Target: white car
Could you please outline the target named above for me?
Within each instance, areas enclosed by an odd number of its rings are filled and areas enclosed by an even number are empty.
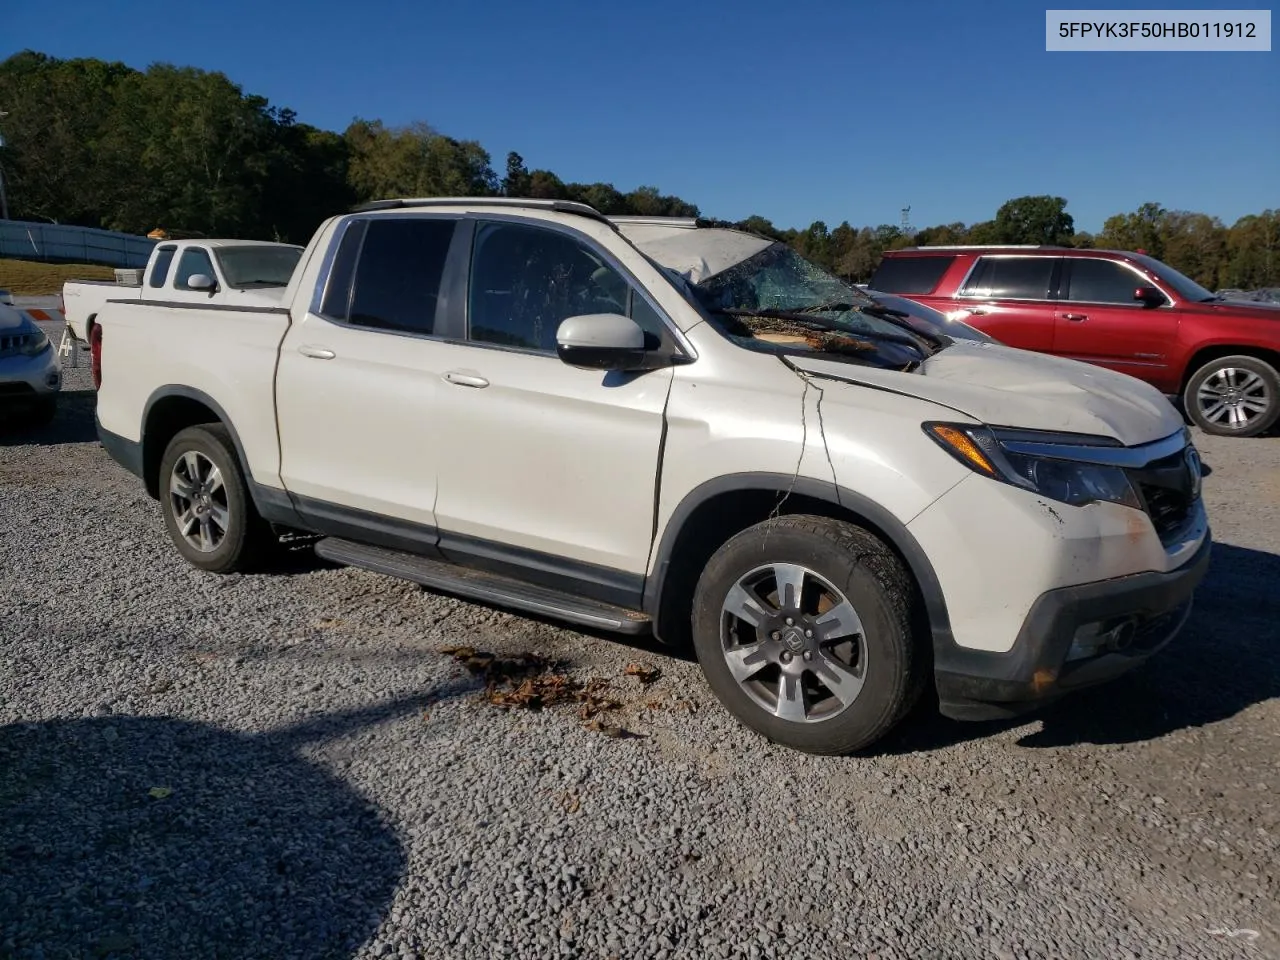
[[[10,305],[0,302],[0,428],[16,425],[48,423],[54,417],[62,384],[61,369],[57,354],[49,338],[35,322]]]
[[[212,305],[270,306],[278,302],[303,251],[300,246],[274,242],[220,239],[166,241],[155,246],[138,282],[76,280],[64,282],[60,303],[69,329],[78,341],[90,343],[98,314],[109,300],[159,301],[198,303]]]
[[[883,738],[932,682],[945,715],[968,720],[1013,715],[1139,665],[1178,634],[1208,563],[1211,542],[1196,453],[1178,412],[1152,387],[1104,368],[916,330],[893,315],[859,308],[867,296],[771,239],[688,220],[606,217],[578,203],[475,199],[392,200],[326,221],[311,242],[278,307],[207,308],[197,303],[111,303],[100,313],[98,428],[103,445],[146,484],[177,550],[196,568],[225,573],[267,563],[280,530],[316,533],[321,556],[474,599],[579,624],[691,644],[710,686],[735,717],[772,740],[813,753],[849,753]]]

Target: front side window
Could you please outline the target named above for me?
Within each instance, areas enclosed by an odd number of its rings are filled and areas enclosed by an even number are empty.
[[[1080,258],[1070,260],[1070,274],[1065,299],[1076,302],[1135,305],[1134,292],[1137,287],[1144,285],[1144,281],[1136,274],[1119,264],[1108,260],[1092,258]]]
[[[203,247],[187,247],[179,259],[177,271],[174,282],[174,288],[182,290],[190,290],[189,282],[191,277],[202,274],[212,279],[216,277],[209,254]]]
[[[469,301],[469,340],[543,352],[555,352],[558,326],[567,318],[587,314],[609,313],[629,315],[629,286],[626,280],[597,253],[580,240],[559,231],[520,224],[489,222],[478,224],[473,247]]]
[[[287,286],[302,253],[301,248],[248,245],[218,248],[215,252],[228,286],[238,289],[245,289]]]
[[[1049,298],[1049,291],[1055,266],[1059,258],[1051,257],[984,257],[980,258],[962,291],[962,296],[989,299],[1008,299],[1045,300]]]
[[[164,286],[168,276],[176,250],[173,246],[158,248],[156,256],[152,266],[152,272],[150,277],[149,284],[152,288],[160,288]]]
[[[434,333],[442,277],[457,221],[444,218],[372,218],[367,225],[357,261],[345,317],[352,325],[385,330],[426,334]]]

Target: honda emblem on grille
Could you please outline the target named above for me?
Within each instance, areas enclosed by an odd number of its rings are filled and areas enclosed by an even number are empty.
[[[1193,500],[1200,497],[1202,485],[1202,468],[1200,456],[1194,446],[1187,446],[1185,453],[1185,459],[1191,486],[1190,495]]]

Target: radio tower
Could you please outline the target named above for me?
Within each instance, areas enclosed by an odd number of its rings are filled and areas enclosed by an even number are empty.
[[[912,236],[914,232],[911,226],[909,214],[911,209],[910,205],[901,209],[901,231],[904,236]]]

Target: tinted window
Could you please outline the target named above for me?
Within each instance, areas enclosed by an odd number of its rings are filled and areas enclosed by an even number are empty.
[[[872,289],[888,293],[911,294],[927,294],[932,292],[949,266],[954,262],[954,256],[915,256],[911,257],[883,257],[868,285]]]
[[[1111,261],[1090,258],[1070,259],[1070,276],[1066,299],[1074,301],[1135,305],[1133,294],[1136,288],[1144,284],[1143,280],[1130,270]]]
[[[486,223],[478,228],[474,245],[469,302],[470,340],[549,352],[555,351],[555,336],[560,323],[571,316],[598,313],[628,314],[628,283],[582,242],[564,233],[541,228],[502,223]]]
[[[365,220],[348,221],[330,269],[320,313],[328,317],[341,320],[347,320],[356,263],[367,224]]]
[[[986,298],[1003,299],[1029,299],[1042,300],[1048,298],[1051,279],[1057,258],[1051,257],[985,257],[980,259],[963,290],[963,295]]]
[[[202,274],[211,278],[216,277],[209,254],[204,248],[196,247],[188,247],[183,252],[179,260],[177,271],[174,282],[174,287],[178,289],[189,289],[188,282],[193,275]]]
[[[164,287],[173,260],[176,248],[171,246],[158,248],[149,282],[150,286],[154,288]]]
[[[456,225],[456,220],[419,218],[401,219],[374,218],[368,224],[356,269],[348,319],[355,326],[429,334],[434,331],[440,285],[449,248]]]

